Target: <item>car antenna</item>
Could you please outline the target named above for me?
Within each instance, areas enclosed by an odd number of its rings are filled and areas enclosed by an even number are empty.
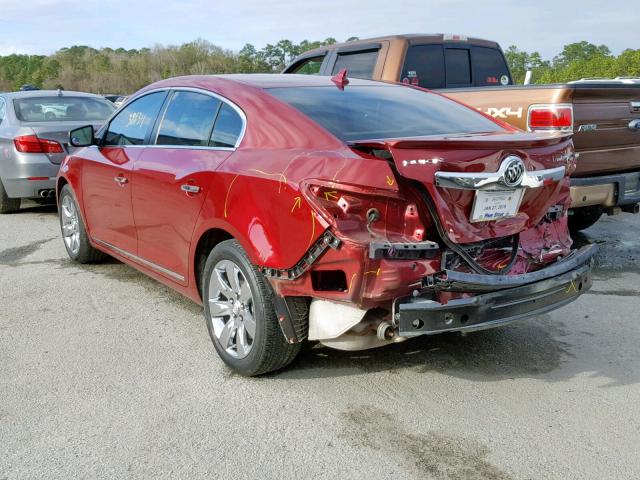
[[[331,76],[331,80],[340,90],[344,90],[344,88],[348,83],[349,85],[349,80],[347,77],[347,69],[343,67],[337,74],[332,77]]]

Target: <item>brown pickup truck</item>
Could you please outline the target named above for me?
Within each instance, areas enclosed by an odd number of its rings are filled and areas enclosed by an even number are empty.
[[[332,45],[309,51],[296,58],[283,72],[332,75],[346,67],[349,76],[410,84],[434,90],[467,104],[523,130],[531,131],[546,130],[573,131],[576,150],[579,154],[577,171],[572,175],[570,225],[574,231],[590,227],[603,213],[614,214],[623,211],[637,213],[640,200],[640,84],[618,80],[596,82],[591,81],[552,85],[515,86],[501,47],[495,42],[455,35],[436,35],[417,34],[375,38]]]

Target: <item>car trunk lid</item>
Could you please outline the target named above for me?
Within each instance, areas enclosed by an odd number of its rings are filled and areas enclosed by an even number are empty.
[[[489,239],[510,236],[537,225],[549,210],[564,196],[568,196],[568,181],[564,175],[575,166],[570,134],[556,132],[531,134],[505,131],[500,133],[461,135],[366,141],[351,145],[356,147],[387,150],[391,155],[396,169],[400,176],[411,181],[418,188],[427,193],[440,223],[449,240],[459,244],[478,242]],[[513,157],[520,158],[526,170],[523,178],[535,177],[537,172],[555,171],[555,180],[546,179],[533,186],[518,185],[509,187],[503,183],[506,166],[504,162]],[[479,198],[484,202],[490,197],[498,197],[503,191],[515,209],[512,216],[492,220],[487,217],[478,222],[478,217],[472,219],[475,204]],[[469,178],[492,177],[493,181],[483,182],[471,188],[464,184]],[[439,172],[455,180],[443,182]],[[510,194],[520,198],[508,198]]]

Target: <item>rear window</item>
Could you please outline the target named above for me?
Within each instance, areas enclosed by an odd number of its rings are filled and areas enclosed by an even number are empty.
[[[495,49],[483,47],[473,47],[472,52],[472,60],[474,76],[474,82],[476,86],[507,85],[512,83],[504,57],[500,51]]]
[[[103,121],[107,119],[115,109],[114,105],[105,100],[88,97],[56,96],[45,96],[41,97],[30,97],[13,99],[16,116],[21,122],[45,122],[84,121],[88,122],[97,121]]]
[[[336,74],[345,67],[347,69],[349,77],[358,78],[370,79],[372,78],[378,55],[378,49],[372,50],[355,52],[343,53],[338,54],[337,60],[333,67],[332,74]]]
[[[335,87],[292,87],[267,89],[270,94],[288,103],[306,115],[343,141],[352,141],[374,139],[404,138],[422,136],[502,131],[501,127],[491,120],[471,109],[438,95],[403,86],[348,86],[342,91]]]

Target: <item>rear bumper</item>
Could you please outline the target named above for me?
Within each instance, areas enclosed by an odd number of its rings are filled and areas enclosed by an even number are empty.
[[[640,202],[640,171],[626,173],[582,178],[571,178],[571,207],[577,207],[599,205],[606,207],[620,206],[632,204]]]
[[[0,177],[8,196],[12,198],[34,198],[39,197],[39,191],[44,190],[54,189],[59,168],[59,165],[53,164],[45,154],[15,154],[13,158],[0,163]]]
[[[453,331],[471,331],[496,327],[517,320],[541,314],[570,303],[591,287],[591,262],[598,248],[594,245],[588,245],[562,260],[542,270],[528,274],[509,276],[489,276],[446,271],[425,282],[435,289],[464,292],[484,292],[469,297],[451,300],[446,305],[420,296],[416,297],[411,296],[398,299],[394,302],[394,319],[398,326],[400,336],[412,336],[441,333]]]

